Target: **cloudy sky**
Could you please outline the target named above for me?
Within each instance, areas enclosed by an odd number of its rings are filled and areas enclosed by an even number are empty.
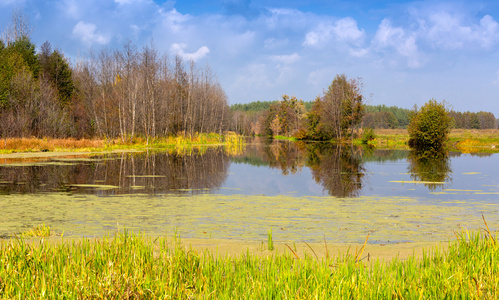
[[[39,46],[47,40],[73,60],[88,55],[88,49],[119,48],[129,39],[140,47],[153,43],[157,49],[170,55],[178,54],[202,67],[209,65],[217,76],[228,96],[230,103],[245,103],[250,101],[279,99],[283,94],[293,95],[306,101],[312,100],[326,89],[336,74],[345,73],[349,78],[360,77],[364,84],[363,90],[367,103],[393,105],[406,108],[424,104],[429,99],[446,100],[457,111],[491,111],[499,118],[499,1],[413,1],[391,0],[386,1],[366,0],[343,1],[333,0],[180,0],[176,1],[130,0],[0,0],[0,29],[7,27],[13,7],[22,8],[33,28],[32,41]]]

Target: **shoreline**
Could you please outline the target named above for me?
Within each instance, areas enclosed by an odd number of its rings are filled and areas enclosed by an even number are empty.
[[[157,236],[139,235],[141,238],[153,240],[160,238],[166,238],[168,245],[172,247],[179,246],[186,251],[194,251],[199,254],[208,254],[217,257],[240,257],[248,254],[257,257],[270,257],[278,255],[289,255],[300,259],[311,257],[319,259],[342,257],[360,252],[364,244],[352,243],[338,243],[298,242],[273,241],[274,250],[269,250],[267,242],[259,241],[228,239],[219,239],[181,238]],[[386,244],[374,244],[366,243],[360,261],[380,261],[388,262],[394,259],[403,260],[413,257],[420,260],[424,252],[428,254],[436,251],[447,251],[450,243],[458,241],[441,241],[413,242]],[[115,234],[103,237],[62,237],[58,236],[40,237],[22,237],[23,241],[36,246],[45,243],[57,245],[70,245],[83,241],[88,241],[92,243],[98,243],[108,238],[112,240]],[[0,240],[0,246],[22,238],[18,237],[9,237]]]

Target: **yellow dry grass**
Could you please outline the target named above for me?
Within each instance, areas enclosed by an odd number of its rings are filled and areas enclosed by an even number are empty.
[[[499,129],[451,129],[450,137],[468,138],[469,137],[480,137],[487,138],[485,137],[495,138],[499,137]],[[378,135],[408,135],[407,129],[376,129],[375,132]]]
[[[99,148],[103,147],[106,143],[102,140],[92,139],[75,139],[71,138],[63,139],[58,139],[46,138],[42,139],[34,138],[7,138],[7,139],[0,141],[0,150],[30,151],[48,151],[67,150],[91,148]]]

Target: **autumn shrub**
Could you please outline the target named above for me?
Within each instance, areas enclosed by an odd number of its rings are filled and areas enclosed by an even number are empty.
[[[362,144],[367,144],[371,141],[372,141],[376,139],[376,135],[373,129],[371,128],[366,128],[362,133],[361,140]]]
[[[445,103],[446,102],[440,103],[433,99],[430,99],[425,105],[420,108],[415,107],[410,117],[410,122],[408,127],[409,137],[409,146],[419,151],[441,151],[445,149],[445,144],[448,140],[453,120]]]

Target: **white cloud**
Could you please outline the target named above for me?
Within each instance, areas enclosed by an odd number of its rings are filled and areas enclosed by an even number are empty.
[[[409,5],[409,14],[407,18],[411,22],[406,26],[418,34],[418,39],[426,44],[430,49],[446,51],[451,50],[469,50],[473,51],[480,50],[489,50],[499,43],[499,24],[491,15],[487,14],[483,15],[483,11],[491,11],[477,2],[472,4],[464,2],[438,2],[425,5],[421,3],[413,3]]]
[[[316,46],[319,42],[320,41],[319,34],[316,32],[308,32],[306,36],[303,44],[306,46]]]
[[[187,53],[183,50],[188,46],[185,44],[178,44],[176,43],[172,45],[170,50],[181,57],[185,60],[190,61],[196,61],[203,58],[210,53],[210,51],[208,47],[204,46],[200,47],[196,52],[191,53]]]
[[[382,51],[388,49],[394,49],[396,53],[408,59],[407,65],[412,68],[416,68],[421,66],[419,59],[418,47],[416,43],[416,36],[410,32],[408,33],[401,27],[393,27],[391,23],[388,19],[383,19],[379,26],[372,43],[373,43],[374,49]]]
[[[184,29],[184,25],[190,18],[190,16],[179,13],[175,8],[165,12],[161,10],[160,9],[161,14],[162,12],[163,24],[174,33],[178,33],[182,30]]]
[[[354,19],[347,17],[348,18],[343,18],[335,22],[335,26],[332,27],[332,30],[337,40],[342,41],[353,44],[358,46],[364,41],[365,37],[365,33],[363,29],[361,30],[358,29],[357,23]]]
[[[476,30],[478,38],[477,39],[481,45],[485,48],[490,48],[494,45],[499,41],[499,24],[489,15],[485,15],[480,21],[480,30]]]
[[[291,64],[296,62],[300,60],[301,58],[299,54],[297,53],[292,53],[294,54],[286,55],[274,55],[269,58],[273,61],[275,61],[281,63],[287,64]]]
[[[328,23],[320,23],[317,28],[307,33],[303,45],[308,46],[320,46],[332,40],[343,43],[355,46],[361,46],[365,39],[366,34],[362,28],[362,30],[358,28],[356,20],[350,17],[346,17],[335,21],[334,24]]]
[[[103,45],[109,43],[110,38],[102,34],[97,34],[97,26],[92,23],[86,23],[83,21],[79,21],[74,27],[72,32],[73,36],[81,40],[85,45],[89,46],[95,43]]]
[[[426,38],[434,47],[453,50],[458,49],[475,48],[478,46],[485,49],[488,49],[499,41],[499,24],[489,15],[485,15],[479,22],[479,24],[466,24],[462,17],[457,14],[452,14],[449,12],[444,11],[429,15],[427,19],[420,20],[422,37]]]

